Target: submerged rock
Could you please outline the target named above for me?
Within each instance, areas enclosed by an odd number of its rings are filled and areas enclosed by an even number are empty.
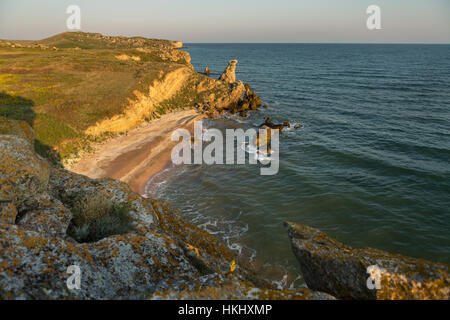
[[[381,250],[369,248],[356,249],[341,243],[333,239],[316,229],[286,221],[285,225],[291,242],[293,251],[300,264],[304,279],[310,289],[326,292],[338,298],[347,299],[450,299],[450,287],[449,266],[442,264],[386,252]]]

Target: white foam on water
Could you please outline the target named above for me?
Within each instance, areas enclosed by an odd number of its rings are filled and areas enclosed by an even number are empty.
[[[272,160],[273,159],[269,156],[274,153],[272,152],[263,152],[256,147],[255,145],[245,142],[241,145],[241,149],[243,150],[254,157],[254,160],[256,160],[262,163],[262,164],[266,164]]]

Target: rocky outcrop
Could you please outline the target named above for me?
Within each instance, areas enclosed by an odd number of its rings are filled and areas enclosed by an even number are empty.
[[[285,225],[291,242],[293,251],[300,264],[304,279],[310,289],[326,292],[338,298],[347,299],[450,299],[450,287],[449,266],[420,259],[417,259],[370,248],[356,249],[341,243],[333,239],[316,229],[286,221]]]
[[[245,110],[249,109],[252,110],[257,110],[262,104],[261,98],[252,90],[249,84],[245,84],[245,90],[246,90],[243,98],[240,104],[241,109]]]
[[[237,60],[231,60],[228,66],[221,76],[219,80],[223,81],[228,87],[228,93],[217,96],[214,94],[203,102],[197,104],[197,108],[200,112],[204,112],[210,117],[214,118],[226,111],[227,111],[233,114],[238,114],[243,117],[247,116],[249,110],[258,110],[262,104],[261,98],[252,90],[249,84],[244,84],[240,81],[236,81],[236,77],[235,73]],[[208,89],[212,91],[223,92],[223,88],[217,91],[219,83],[215,83]],[[205,70],[205,75],[209,69]]]
[[[210,72],[211,73],[209,68],[207,67],[205,67],[204,71],[204,75],[209,76],[210,76]]]
[[[140,52],[149,54],[151,56],[156,57],[160,59],[165,62],[174,62],[184,64],[188,66],[188,67],[192,67],[191,64],[191,58],[188,52],[172,49],[161,50],[150,48],[137,48],[136,50]]]
[[[229,300],[233,299],[246,300],[279,300],[283,299],[294,300],[336,300],[333,296],[320,292],[315,292],[308,289],[301,289],[294,291],[285,289],[283,290],[274,290],[257,288],[247,283],[240,282],[235,278],[232,282],[224,283],[219,287],[206,287],[197,291],[190,291],[186,290],[181,292],[170,290],[162,292],[157,292],[149,298],[153,300],[169,299],[192,300],[207,300],[212,299],[217,300]]]
[[[306,299],[331,298],[327,295],[306,290],[278,290],[269,283],[261,279],[222,242],[207,232],[183,221],[181,213],[165,202],[143,198],[130,190],[127,184],[111,179],[92,179],[53,166],[35,154],[33,148],[33,132],[26,123],[0,118],[0,299],[103,299],[180,298],[189,297],[201,299],[215,297],[207,294],[208,290],[219,290],[216,295],[232,299],[242,297],[255,298],[263,296],[280,298],[302,298]],[[131,221],[133,228],[124,233],[108,235],[94,242],[78,243],[69,231],[75,220],[77,199],[85,199],[104,194],[113,204],[120,204],[127,208],[126,215]],[[80,289],[67,287],[71,266],[77,266],[81,272]]]
[[[219,79],[220,81],[224,81],[230,83],[235,83],[236,81],[236,76],[235,72],[236,70],[236,66],[238,62],[237,60],[230,60],[225,70],[222,74]]]

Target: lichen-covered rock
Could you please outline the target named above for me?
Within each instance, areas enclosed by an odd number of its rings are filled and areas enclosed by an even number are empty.
[[[36,209],[31,209],[21,216],[16,222],[18,225],[24,229],[42,232],[52,236],[66,237],[66,232],[73,217],[72,212],[68,209],[57,199],[52,199],[47,193],[47,199],[41,199],[41,203],[46,202],[44,206],[34,208]]]
[[[326,292],[338,298],[345,299],[450,299],[450,287],[449,266],[420,259],[417,259],[370,248],[356,249],[341,243],[333,239],[316,229],[286,221],[285,225],[290,238],[293,251],[300,264],[305,281],[310,289]]]
[[[181,292],[177,292],[172,290],[154,293],[149,299],[156,300],[176,299],[183,300],[336,300],[334,297],[328,294],[320,292],[315,292],[308,289],[289,290],[287,289],[280,290],[272,289],[261,289],[245,282],[241,282],[237,279],[227,279],[226,281],[222,281],[220,287],[206,287],[193,291],[186,290]]]
[[[33,148],[28,141],[18,136],[10,135],[0,135],[0,201],[4,202],[8,201],[12,203],[21,211],[25,210],[31,206],[36,206],[38,201],[37,196],[43,193],[49,177],[48,167],[44,165],[44,161],[38,158],[31,148]]]
[[[229,83],[233,83],[236,82],[236,76],[235,72],[236,70],[236,66],[238,62],[237,60],[230,60],[227,67],[226,68],[220,77],[219,80],[224,81]]]
[[[3,223],[14,224],[16,219],[17,213],[17,209],[12,203],[6,202],[4,204],[0,203],[0,223]]]
[[[174,241],[166,236],[150,232],[144,235],[131,234],[124,236],[113,236],[91,244],[75,244],[59,238],[49,237],[42,233],[20,229],[19,226],[0,224],[0,249],[1,253],[0,264],[0,299],[20,298],[29,299],[58,299],[71,298],[94,299],[124,299],[143,298],[155,290],[174,288],[184,283],[192,281],[197,272]],[[68,290],[67,281],[69,277],[68,268],[73,265],[78,266],[81,272],[81,285],[79,290]]]
[[[0,135],[11,135],[19,137],[25,140],[30,143],[30,146],[34,144],[35,135],[34,132],[28,124],[28,123],[24,121],[10,120],[4,117],[0,117]]]
[[[62,203],[70,209],[73,205],[73,200],[84,195],[94,193],[105,193],[113,203],[128,205],[131,209],[129,213],[134,220],[135,226],[137,230],[144,232],[149,229],[154,229],[158,226],[154,226],[155,218],[151,202],[132,191],[128,185],[123,182],[109,178],[99,179],[91,179],[85,176],[71,172],[65,169],[52,167],[50,171],[49,184],[49,190],[53,197],[59,199]]]

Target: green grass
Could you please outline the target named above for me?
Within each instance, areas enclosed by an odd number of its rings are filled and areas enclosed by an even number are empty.
[[[78,226],[73,224],[69,229],[69,235],[80,243],[95,242],[112,235],[122,235],[134,231],[131,218],[129,216],[130,206],[119,204],[113,204],[107,214],[87,221],[83,224]]]
[[[99,137],[90,137],[85,134],[86,129],[110,117],[121,114],[129,104],[129,99],[135,99],[134,90],[147,94],[150,85],[156,80],[187,63],[182,61],[162,61],[167,53],[174,53],[172,41],[142,38],[104,37],[98,34],[75,32],[61,34],[39,41],[20,41],[25,45],[43,44],[50,47],[44,50],[37,48],[12,48],[7,46],[0,39],[0,116],[29,122],[36,132],[36,149],[41,155],[49,157],[54,161],[71,157],[88,148],[91,142],[112,136],[106,133]],[[177,96],[160,104],[159,113],[163,114],[178,108],[193,107],[196,101],[201,101],[206,93],[196,94],[195,83],[203,79],[193,72],[192,82]],[[123,54],[140,57],[141,61],[120,61],[115,57]],[[60,48],[55,51],[52,47]],[[145,52],[137,49],[144,48]]]
[[[50,148],[56,150],[62,158],[70,156],[86,146],[92,139],[83,134],[87,128],[105,119],[121,113],[127,105],[129,98],[134,98],[133,90],[145,91],[161,72],[165,73],[174,68],[174,63],[163,63],[159,57],[134,50],[137,44],[129,43],[127,38],[115,38],[116,44],[110,39],[93,34],[73,33],[64,33],[38,42],[46,45],[66,49],[55,50],[49,49],[0,47],[0,116],[29,122],[36,131],[37,143],[37,151],[46,156]],[[141,39],[138,44],[143,47],[158,50],[167,50],[172,45],[168,40]],[[140,62],[116,60],[115,56],[121,54],[138,55],[142,58]],[[74,50],[75,47],[84,48],[89,50]]]
[[[82,194],[74,193],[64,193],[60,194],[61,201],[71,209],[73,216],[72,220],[68,229],[68,234],[78,242],[82,243],[87,242],[95,242],[109,236],[128,233],[134,231],[133,222],[129,214],[131,208],[128,203],[116,203],[112,202],[108,194],[103,191],[94,191]]]

